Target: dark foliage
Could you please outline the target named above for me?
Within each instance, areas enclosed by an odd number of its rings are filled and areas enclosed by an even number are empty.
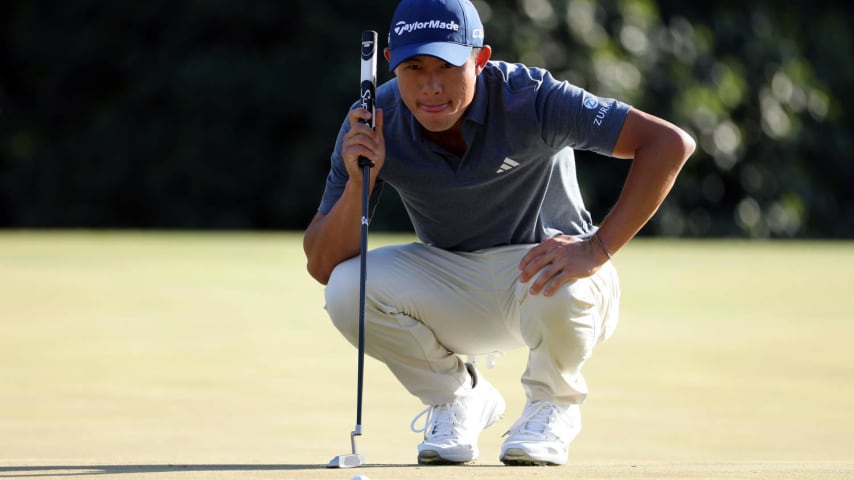
[[[199,0],[174,2],[82,0],[63,2],[16,0],[0,3],[0,227],[181,228],[208,229],[302,229],[310,220],[320,199],[332,145],[345,112],[358,92],[357,40],[362,29],[376,29],[384,38],[396,1],[257,1]],[[678,2],[670,0],[499,0],[479,2],[495,58],[541,65],[597,94],[613,96],[679,124],[695,135],[700,145],[668,201],[643,234],[697,236],[851,237],[854,233],[854,198],[847,187],[854,179],[850,85],[854,85],[852,41],[843,2]],[[617,197],[628,163],[581,153],[580,168],[589,209],[600,219]],[[372,228],[405,230],[410,226],[393,192],[387,192]],[[380,81],[390,78],[381,61]]]

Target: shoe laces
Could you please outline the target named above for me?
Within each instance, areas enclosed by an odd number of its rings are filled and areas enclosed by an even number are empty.
[[[535,434],[541,436],[545,434],[549,428],[550,423],[557,407],[553,403],[544,401],[536,401],[530,403],[525,409],[522,416],[512,425],[504,435],[505,436],[512,433]]]
[[[413,432],[418,433],[424,432],[425,438],[432,438],[454,436],[456,427],[459,423],[457,409],[460,407],[457,401],[453,403],[443,404],[429,406],[416,415],[412,421],[410,427]],[[426,415],[424,426],[420,428],[416,428],[416,423]]]

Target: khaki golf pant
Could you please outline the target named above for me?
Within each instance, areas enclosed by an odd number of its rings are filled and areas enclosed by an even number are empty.
[[[522,382],[528,401],[547,400],[561,404],[582,403],[587,394],[587,386],[581,372],[595,345],[611,335],[617,325],[620,293],[618,275],[609,261],[593,276],[568,283],[552,296],[530,295],[528,283],[520,284],[518,264],[533,244],[499,247],[473,252],[449,251],[418,243],[378,248],[368,252],[365,315],[365,353],[384,363],[408,391],[427,405],[447,403],[468,391],[468,378],[461,355],[482,355],[528,347],[529,355]],[[360,260],[356,257],[337,265],[326,287],[326,308],[335,326],[354,346],[358,344]]]

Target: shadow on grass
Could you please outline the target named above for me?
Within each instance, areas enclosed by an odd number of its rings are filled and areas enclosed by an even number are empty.
[[[111,475],[153,473],[206,472],[216,472],[283,471],[312,470],[335,470],[329,468],[324,464],[201,464],[194,465],[171,464],[164,465],[57,465],[41,466],[37,465],[23,466],[0,466],[0,478],[51,477],[93,475]],[[392,464],[366,464],[361,468],[397,468],[409,466],[418,467],[418,465]]]
[[[106,475],[112,475],[146,473],[194,472],[251,471],[282,471],[305,470],[317,470],[326,469],[326,465],[288,465],[214,464],[185,465],[177,464],[169,464],[165,465],[94,465],[10,466],[0,466],[0,477],[39,477],[89,475],[101,474]]]

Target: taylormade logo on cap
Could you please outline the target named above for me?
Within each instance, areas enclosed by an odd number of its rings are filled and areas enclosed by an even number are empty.
[[[430,20],[432,21],[420,22],[414,22],[408,23],[405,21],[401,21],[396,24],[394,28],[395,33],[400,36],[406,33],[412,32],[425,29],[434,29],[454,31],[454,32],[459,31],[460,27],[455,21],[446,22],[439,20]]]

